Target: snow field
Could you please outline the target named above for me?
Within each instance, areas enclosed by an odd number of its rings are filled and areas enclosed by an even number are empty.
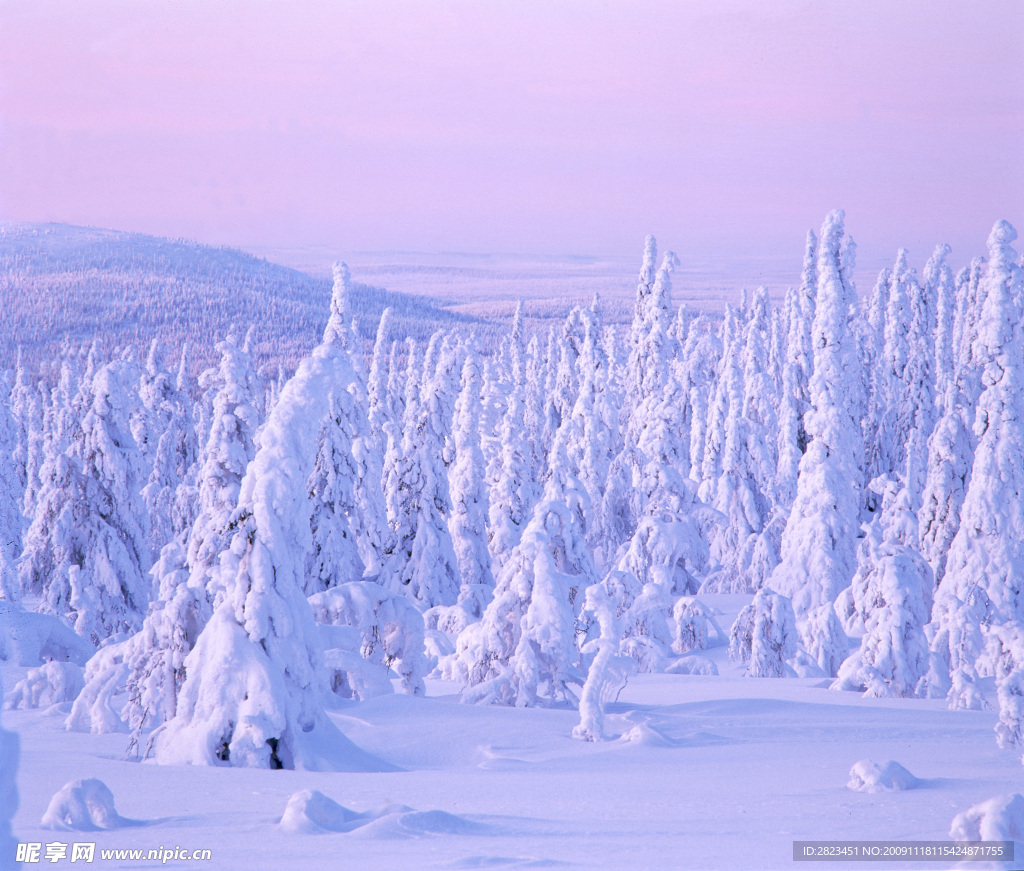
[[[856,839],[947,839],[954,816],[996,796],[1020,791],[1021,777],[1013,759],[991,741],[994,711],[949,711],[940,700],[877,699],[826,690],[815,679],[745,679],[723,661],[723,676],[644,675],[633,677],[606,715],[609,733],[641,732],[640,739],[585,743],[569,737],[579,715],[569,709],[479,707],[457,703],[458,685],[429,678],[427,698],[393,694],[358,703],[341,703],[329,716],[354,744],[401,769],[390,773],[328,773],[155,765],[123,760],[124,736],[66,733],[59,710],[5,711],[5,722],[22,737],[21,804],[13,823],[18,840],[53,840],[40,823],[51,800],[72,775],[97,778],[111,789],[119,812],[139,822],[137,827],[90,833],[100,847],[153,847],[172,844],[213,849],[213,868],[288,867],[332,868],[341,854],[349,867],[451,868],[504,863],[506,867],[661,868],[790,867],[793,840]],[[869,794],[849,790],[850,768],[861,759],[895,759],[921,780],[913,790]],[[340,810],[285,812],[293,795],[312,789],[361,818],[348,831]],[[307,816],[324,833],[316,837],[293,832]],[[7,683],[24,671],[4,666]]]

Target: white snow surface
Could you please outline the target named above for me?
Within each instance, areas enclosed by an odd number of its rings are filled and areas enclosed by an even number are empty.
[[[841,839],[948,840],[951,819],[966,812],[964,826],[980,826],[977,804],[1022,790],[1017,752],[999,749],[992,737],[998,711],[950,711],[943,699],[872,698],[827,690],[828,680],[748,678],[720,644],[700,652],[720,674],[636,674],[605,711],[607,734],[621,739],[595,743],[572,740],[579,712],[565,708],[515,708],[459,704],[457,683],[427,678],[425,697],[395,692],[360,702],[340,701],[326,714],[348,739],[397,770],[350,773],[145,764],[124,759],[127,735],[66,732],[59,708],[4,711],[4,726],[20,735],[19,808],[12,825],[17,840],[45,842],[55,839],[40,823],[53,795],[72,778],[98,778],[117,796],[118,810],[147,824],[87,834],[99,849],[177,845],[214,851],[210,869],[291,868],[336,869],[342,856],[346,868],[436,869],[487,867],[792,869],[792,841]],[[850,769],[860,761],[895,759],[920,779],[915,789],[866,793],[848,789]],[[751,596],[711,594],[700,599],[727,626]],[[1,664],[5,685],[14,687],[29,669]],[[106,868],[139,867],[111,860]],[[1008,821],[998,831],[1018,832]]]

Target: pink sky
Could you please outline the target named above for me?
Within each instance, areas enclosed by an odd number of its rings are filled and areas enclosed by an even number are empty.
[[[846,2],[365,2],[156,2],[152,0],[6,0],[0,4],[0,220],[67,221],[245,246],[328,245],[342,252],[396,250],[606,254],[635,253],[647,231],[682,255],[723,252],[801,256],[803,232],[838,205],[866,257],[890,257],[902,243],[920,266],[936,241],[949,241],[959,263],[980,252],[993,221],[1005,217],[1024,231],[1024,3]]]

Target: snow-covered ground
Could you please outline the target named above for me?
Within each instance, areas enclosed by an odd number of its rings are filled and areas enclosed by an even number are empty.
[[[944,700],[876,699],[827,689],[828,680],[745,678],[720,644],[703,651],[721,673],[717,676],[635,675],[608,712],[606,730],[619,739],[589,744],[570,737],[579,713],[568,709],[494,707],[459,704],[456,684],[429,679],[426,699],[396,693],[363,702],[343,702],[330,716],[354,743],[401,769],[390,773],[328,773],[156,765],[124,760],[127,734],[93,735],[64,731],[65,704],[48,710],[5,710],[2,722],[21,736],[20,807],[12,826],[21,842],[94,841],[99,849],[210,849],[209,868],[614,868],[791,868],[793,840],[947,840],[954,816],[993,796],[1023,791],[1024,774],[1014,752],[998,749],[993,738],[995,711],[949,711]],[[111,789],[124,826],[108,831],[55,832],[40,825],[51,799],[67,782],[96,777]],[[913,789],[862,793],[848,788],[851,767],[865,758],[881,766],[893,759],[919,779]],[[749,596],[703,595],[722,626],[729,626]],[[106,868],[145,868],[160,862],[98,859]],[[10,689],[27,670],[3,665],[4,685]],[[296,796],[286,825],[279,824],[292,795],[313,789],[326,798]],[[866,867],[861,865],[808,863],[807,867]],[[915,862],[913,868],[953,866]]]
[[[643,248],[639,238],[635,256],[561,256],[535,257],[495,254],[432,254],[401,252],[350,252],[322,249],[253,249],[260,255],[315,276],[330,276],[331,263],[341,258],[349,263],[354,280],[396,292],[427,296],[448,302],[454,310],[487,317],[510,317],[516,300],[525,299],[529,316],[563,316],[574,305],[589,305],[596,291],[604,299],[609,320],[630,320],[635,302],[637,278],[637,259]],[[720,315],[726,301],[738,305],[742,287],[750,294],[761,284],[768,288],[770,297],[781,302],[787,287],[801,283],[795,253],[800,251],[800,240],[794,240],[792,250],[776,257],[748,257],[716,258],[681,247],[675,250],[681,261],[674,278],[674,299],[694,309]],[[879,262],[863,256],[854,277],[861,293],[868,293],[879,270],[891,257]]]

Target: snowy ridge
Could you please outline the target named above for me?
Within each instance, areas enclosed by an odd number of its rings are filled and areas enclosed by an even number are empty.
[[[0,349],[0,366],[12,366],[19,345],[33,368],[55,356],[66,337],[76,344],[98,340],[105,354],[128,346],[143,354],[154,337],[169,347],[191,346],[194,366],[204,367],[214,361],[211,337],[223,335],[231,326],[258,326],[253,349],[259,367],[282,365],[291,372],[312,348],[323,325],[332,283],[236,250],[124,232],[55,224],[6,224],[0,227],[0,332],[18,339]],[[369,339],[384,307],[392,307],[399,329],[422,340],[441,324],[474,324],[486,332],[489,324],[481,318],[452,311],[431,299],[361,283],[351,297],[364,339]]]

